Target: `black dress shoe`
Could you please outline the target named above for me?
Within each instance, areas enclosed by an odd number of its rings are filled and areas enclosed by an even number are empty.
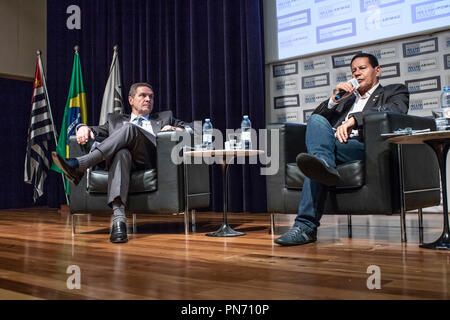
[[[127,230],[126,223],[121,221],[119,222],[113,223],[110,237],[110,241],[113,243],[125,243],[128,241],[127,234]]]
[[[334,168],[327,165],[324,161],[319,158],[314,156],[307,153],[300,153],[296,158],[297,165],[304,175],[308,177],[309,179],[317,181],[327,186],[335,186],[339,183],[340,177],[338,171]]]
[[[78,185],[82,178],[84,174],[85,173],[72,166],[67,163],[65,159],[61,157],[58,153],[54,152],[52,152],[52,158],[54,162],[64,173],[67,179],[73,183],[74,185]]]

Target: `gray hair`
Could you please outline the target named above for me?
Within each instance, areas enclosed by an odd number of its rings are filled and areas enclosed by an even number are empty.
[[[128,96],[134,97],[138,88],[141,87],[147,87],[151,89],[153,92],[153,89],[151,85],[147,83],[143,82],[139,82],[141,83],[135,83],[131,85]]]

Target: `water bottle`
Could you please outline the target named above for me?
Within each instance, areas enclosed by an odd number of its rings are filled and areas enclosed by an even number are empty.
[[[440,98],[441,107],[444,119],[445,118],[450,118],[450,86],[444,86],[443,89],[443,91]]]
[[[212,150],[212,141],[213,127],[211,122],[210,119],[205,119],[205,121],[203,125],[203,131],[202,129],[203,137],[203,148],[207,150]]]
[[[252,149],[251,134],[251,123],[248,117],[248,115],[244,115],[241,124],[241,141],[242,149],[247,150],[248,150]]]

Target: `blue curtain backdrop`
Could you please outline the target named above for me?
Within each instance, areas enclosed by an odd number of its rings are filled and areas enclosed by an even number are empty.
[[[225,133],[226,128],[239,128],[242,116],[248,114],[255,129],[265,128],[264,85],[263,0],[88,0],[82,1],[48,0],[47,5],[47,71],[47,80],[53,112],[58,132],[60,128],[70,80],[75,45],[80,45],[80,55],[88,106],[88,124],[96,125],[99,120],[101,101],[113,52],[113,45],[119,45],[119,58],[122,74],[123,94],[126,98],[129,87],[133,82],[144,81],[152,84],[156,95],[154,112],[171,109],[177,118],[187,121],[211,119],[214,127]],[[229,169],[229,211],[266,212],[265,177],[260,175],[260,165],[235,165]],[[222,179],[219,166],[214,166],[212,170],[211,183],[213,193],[211,211],[222,211]],[[50,178],[54,191],[47,195],[49,206],[58,206],[65,201],[60,175],[52,174]],[[78,5],[81,10],[81,30],[69,30],[65,24],[70,14],[65,12],[70,5]],[[131,111],[126,100],[126,112]]]

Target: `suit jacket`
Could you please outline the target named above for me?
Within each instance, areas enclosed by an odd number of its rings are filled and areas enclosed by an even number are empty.
[[[353,113],[352,114],[356,121],[355,129],[358,129],[361,137],[362,132],[363,120],[364,115],[376,112],[394,112],[407,114],[409,107],[409,93],[407,87],[402,84],[396,84],[388,85],[384,87],[380,84],[372,94],[361,112]],[[351,110],[356,98],[354,94],[344,99],[331,109],[328,108],[328,100],[321,103],[312,114],[319,114],[325,117],[333,127],[337,128],[345,119],[348,113]]]
[[[131,115],[120,114],[116,113],[109,113],[105,124],[98,126],[90,126],[90,128],[93,132],[95,136],[95,140],[100,142],[110,135],[111,133],[120,128],[125,124],[123,123],[129,123]],[[149,131],[142,130],[147,138],[151,140],[155,146],[156,144],[156,135],[165,125],[169,125],[183,128],[190,125],[186,123],[173,117],[172,111],[162,111],[162,112],[151,114],[149,118],[154,132],[155,136],[148,132]]]

